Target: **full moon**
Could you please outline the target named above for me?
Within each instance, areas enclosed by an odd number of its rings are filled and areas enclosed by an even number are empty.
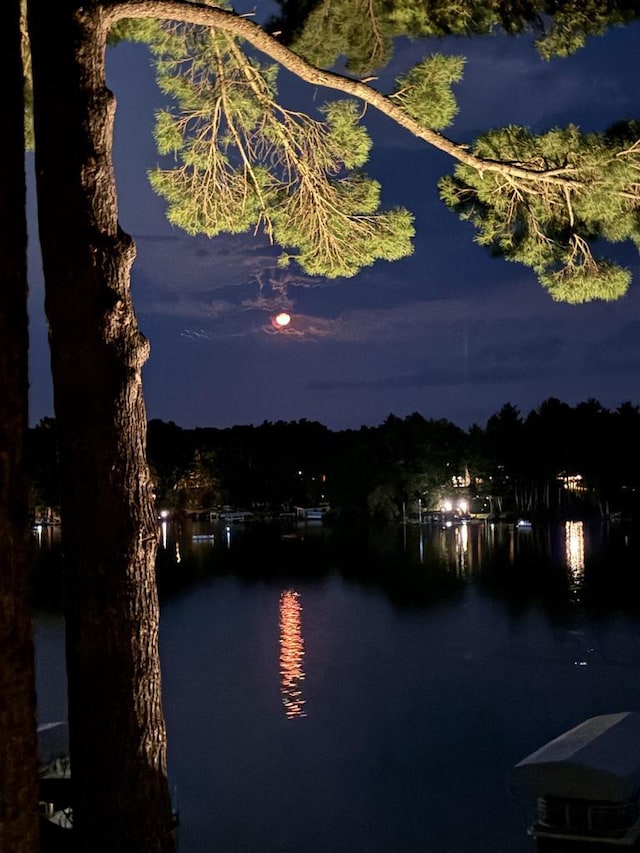
[[[283,328],[287,326],[291,321],[291,316],[285,312],[280,312],[275,318],[275,324],[279,327]]]

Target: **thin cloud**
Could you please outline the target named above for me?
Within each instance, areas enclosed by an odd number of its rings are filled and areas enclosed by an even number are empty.
[[[444,359],[417,370],[372,378],[311,380],[305,384],[310,390],[327,391],[354,389],[386,392],[390,390],[431,387],[435,386],[492,385],[515,381],[527,381],[543,378],[557,373],[558,358],[566,344],[562,338],[548,336],[529,341],[525,346],[516,349],[505,346],[487,347],[468,353],[462,353],[456,360]]]
[[[138,244],[138,256],[133,271],[133,279],[143,281],[145,292],[156,293],[167,291],[185,293],[200,293],[248,283],[267,268],[275,268],[279,250],[271,246],[263,239],[249,235],[222,235],[213,239],[198,236],[190,238],[179,236],[149,235],[135,238]]]
[[[321,340],[337,340],[342,326],[342,320],[309,316],[293,312],[291,323],[283,329],[276,328],[273,323],[267,323],[262,326],[261,331],[269,335],[274,335],[292,342],[317,342]]]
[[[143,315],[152,315],[165,316],[171,318],[179,317],[183,318],[216,319],[237,311],[236,303],[219,300],[208,301],[190,300],[177,296],[175,300],[162,300],[146,303],[139,312]]]
[[[634,321],[624,325],[612,333],[608,334],[600,340],[591,344],[586,350],[584,362],[586,368],[637,374],[640,370],[640,321]]]
[[[202,329],[196,330],[186,329],[180,332],[180,336],[192,341],[211,340],[210,335]]]

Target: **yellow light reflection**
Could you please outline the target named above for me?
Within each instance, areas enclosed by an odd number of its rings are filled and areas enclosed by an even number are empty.
[[[584,525],[582,521],[577,522],[567,521],[565,525],[566,547],[566,562],[574,581],[581,581],[584,572],[585,560]]]
[[[302,610],[299,599],[299,594],[293,590],[286,590],[281,593],[280,600],[280,672],[282,700],[287,718],[303,717],[307,715],[304,709],[305,701],[302,693],[301,684],[305,677],[304,670],[302,665],[304,654],[304,644],[301,627],[301,614]]]
[[[462,524],[458,530],[458,535],[457,539],[458,547],[461,552],[466,555],[468,551],[469,545],[469,528],[467,524]]]
[[[468,568],[469,534],[469,528],[467,524],[462,524],[460,527],[456,528],[456,535],[455,540],[457,560],[460,572],[464,575]]]

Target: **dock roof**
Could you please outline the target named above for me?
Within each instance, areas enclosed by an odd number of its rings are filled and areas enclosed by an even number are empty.
[[[640,712],[623,712],[593,717],[554,739],[518,763],[511,771],[510,784],[513,789],[539,796],[550,796],[598,801],[625,801],[637,796],[640,789]]]

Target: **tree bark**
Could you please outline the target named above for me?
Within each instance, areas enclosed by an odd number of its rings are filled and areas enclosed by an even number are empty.
[[[30,602],[27,495],[24,473],[24,445],[28,421],[28,364],[26,195],[24,160],[24,113],[19,0],[6,0],[0,25],[0,77],[4,85],[3,113],[5,121],[3,167],[0,171],[0,541],[2,545],[0,552],[0,851],[10,853],[36,853],[38,846],[37,787],[37,748],[34,671]]]
[[[166,732],[162,709],[158,645],[159,611],[154,578],[158,530],[146,454],[146,415],[142,396],[141,371],[149,345],[139,331],[130,295],[130,269],[136,254],[132,240],[119,229],[112,159],[112,125],[115,103],[105,84],[104,54],[107,25],[96,0],[30,0],[29,23],[32,50],[39,229],[42,252],[61,469],[62,531],[65,559],[67,655],[71,765],[74,784],[74,831],[76,848],[94,853],[167,853],[173,850],[171,807],[166,776]]]

